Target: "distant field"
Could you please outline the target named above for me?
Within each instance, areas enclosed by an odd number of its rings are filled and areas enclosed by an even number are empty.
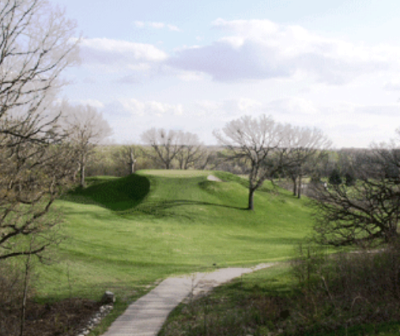
[[[67,195],[55,205],[66,214],[62,232],[70,237],[58,247],[55,255],[58,261],[54,265],[37,268],[41,275],[37,298],[47,300],[78,296],[98,299],[104,290],[108,289],[116,292],[119,298],[129,301],[144,290],[145,286],[173,274],[179,274],[202,270],[231,265],[249,265],[269,261],[283,260],[291,256],[295,245],[311,232],[312,222],[309,209],[306,205],[307,199],[299,200],[283,189],[277,194],[267,182],[255,196],[255,212],[246,210],[247,202],[246,180],[231,174],[222,172],[145,170],[124,178],[103,177],[89,178],[87,189],[79,189]],[[227,182],[214,182],[206,180],[210,173]]]

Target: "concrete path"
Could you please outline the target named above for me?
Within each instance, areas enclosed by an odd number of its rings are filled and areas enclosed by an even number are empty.
[[[274,264],[261,264],[252,268],[231,268],[219,269],[210,273],[195,273],[188,276],[173,278],[169,278],[165,280],[149,293],[130,305],[124,313],[116,319],[109,329],[103,336],[156,336],[169,314],[182,300],[191,295],[196,296],[209,291],[213,288],[223,283],[247,273],[272,266]]]

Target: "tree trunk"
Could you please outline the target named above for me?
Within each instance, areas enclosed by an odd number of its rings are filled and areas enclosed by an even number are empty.
[[[249,193],[248,206],[248,210],[254,210],[254,194],[255,190],[251,189],[249,189]]]
[[[130,174],[134,174],[135,170],[135,166],[136,160],[134,157],[133,149],[131,147],[130,150]]]
[[[301,198],[302,188],[302,177],[303,176],[299,175],[298,180],[298,196],[299,200]]]
[[[85,165],[82,163],[80,166],[80,185],[83,189],[85,186]]]
[[[292,177],[291,180],[292,178],[293,186],[293,196],[297,196],[297,181],[296,177]]]
[[[130,174],[134,174],[135,172],[135,166],[136,160],[132,160],[130,164],[130,169],[131,167],[130,172]]]
[[[20,335],[18,336],[23,336],[24,334],[25,321],[26,313],[26,308],[27,294],[29,285],[29,281],[31,266],[31,254],[28,254],[27,259],[25,263],[25,276],[24,283],[23,296],[21,306],[21,312],[20,331]]]

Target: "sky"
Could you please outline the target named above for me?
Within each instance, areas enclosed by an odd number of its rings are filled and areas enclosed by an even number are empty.
[[[63,89],[61,96],[76,104],[88,104],[97,108],[109,122],[113,130],[113,141],[117,143],[139,143],[141,133],[152,127],[187,131],[198,134],[205,144],[217,144],[212,134],[214,129],[221,129],[229,121],[248,114],[254,117],[264,114],[277,121],[303,127],[318,127],[332,140],[334,148],[351,147],[366,147],[395,137],[395,131],[400,125],[400,1],[396,0],[301,0],[204,0],[200,1],[182,0],[49,0],[52,4],[65,8],[66,17],[75,20],[82,40],[80,46],[81,65],[65,70],[64,77],[71,83]]]

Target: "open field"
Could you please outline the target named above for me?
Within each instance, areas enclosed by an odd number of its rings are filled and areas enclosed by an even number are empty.
[[[305,200],[298,200],[282,189],[278,193],[267,183],[255,196],[255,212],[246,210],[247,200],[246,180],[228,173],[199,171],[151,171],[142,171],[124,178],[102,177],[88,178],[88,187],[83,190],[78,189],[57,201],[56,207],[65,214],[62,233],[68,237],[54,252],[54,263],[49,266],[41,266],[37,268],[40,275],[37,287],[37,300],[50,301],[76,296],[98,300],[106,289],[114,291],[118,298],[117,305],[109,320],[121,313],[128,304],[148,291],[157,281],[169,276],[235,265],[253,265],[264,262],[284,260],[291,257],[295,246],[311,232],[312,222]],[[211,173],[227,182],[208,181],[207,176]]]

